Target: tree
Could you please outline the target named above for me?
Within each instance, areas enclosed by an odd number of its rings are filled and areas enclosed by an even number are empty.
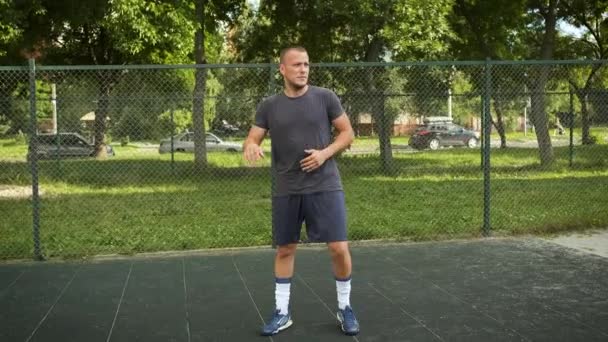
[[[24,27],[42,27],[38,25],[45,12],[38,3],[32,1],[0,0],[0,65],[23,65],[27,57],[37,57],[24,49],[25,46],[33,46],[35,42],[30,41],[31,35],[26,34]],[[25,72],[17,71],[5,71],[0,76],[0,124],[5,124],[9,126],[9,133],[16,133],[20,131],[27,131],[28,127],[27,111],[23,111],[15,105],[14,98],[19,96],[24,102],[27,97],[27,76]]]
[[[538,49],[530,49],[529,55],[523,57],[530,59],[552,60],[555,49],[555,45],[557,33],[556,26],[561,13],[559,11],[560,0],[530,0],[527,14],[530,21],[529,24],[533,29],[528,37],[530,46],[534,46]],[[546,86],[549,80],[551,70],[549,66],[545,65],[532,69],[530,77],[525,78],[527,86],[531,91],[531,121],[535,128],[536,135],[539,148],[539,157],[542,166],[550,166],[554,160],[554,155],[549,130],[548,116],[546,110],[546,96],[545,94]]]
[[[233,34],[236,59],[242,61],[274,61],[281,47],[297,43],[307,47],[312,62],[382,62],[391,58],[395,60],[418,60],[438,57],[446,48],[442,43],[449,32],[446,17],[449,12],[451,0],[433,1],[413,0],[353,1],[337,0],[321,1],[288,0],[279,2],[261,1],[258,13],[247,16],[243,21],[246,25]],[[372,114],[378,126],[382,170],[391,173],[392,157],[390,138],[392,131],[392,120],[387,114],[385,106],[389,75],[383,66],[353,68],[340,74],[319,68],[315,69],[311,77],[323,72],[325,80],[329,79],[333,87],[344,91],[343,102],[353,110],[361,109]],[[365,100],[358,99],[365,95]]]
[[[566,53],[569,58],[590,58],[602,60],[608,58],[608,16],[605,15],[608,11],[608,1],[604,0],[571,0],[562,2],[565,8],[566,21],[577,28],[584,30],[584,32],[580,38],[573,38],[569,39],[569,48]],[[582,77],[577,77],[576,73],[572,72],[569,78],[569,82],[574,89],[574,93],[578,97],[581,104],[582,138],[582,144],[589,144],[593,143],[589,133],[590,121],[588,106],[588,97],[591,89],[604,64],[599,63],[591,65],[587,75]]]
[[[195,72],[195,85],[193,95],[193,116],[195,164],[197,169],[201,169],[205,167],[207,163],[206,154],[204,116],[207,70],[203,65],[207,63],[206,52],[206,36],[209,34],[215,34],[224,25],[230,25],[239,15],[245,2],[244,0],[195,0],[194,13],[195,17],[194,58],[196,64],[198,65]]]
[[[499,0],[490,2],[479,0],[455,0],[453,14],[450,19],[451,25],[459,38],[452,41],[453,53],[457,58],[467,60],[507,60],[520,58],[512,48],[513,44],[517,42],[513,34],[524,25],[524,17],[526,10],[526,0]],[[496,114],[496,120],[491,116],[491,122],[499,134],[502,148],[506,148],[505,116],[503,110],[506,90],[517,85],[516,75],[510,70],[504,70],[493,68],[492,73],[493,88],[492,97]],[[470,75],[476,89],[481,91],[485,85],[480,69]],[[494,15],[500,11],[500,16]]]
[[[135,0],[96,0],[84,2],[76,0],[47,0],[41,2],[48,14],[48,32],[35,32],[44,62],[63,64],[90,65],[102,65],[144,63],[160,63],[168,61],[183,61],[189,51],[183,43],[191,34],[193,27],[183,7],[176,6],[174,1],[164,0],[155,1]],[[97,105],[94,128],[94,140],[96,157],[105,157],[105,144],[106,122],[111,94],[124,75],[124,71],[116,69],[96,70],[94,79],[98,93]]]
[[[199,170],[207,166],[205,138],[204,115],[204,100],[206,85],[206,77],[207,69],[197,67],[195,71],[195,83],[193,95],[193,116],[194,142],[195,167]],[[199,65],[206,64],[205,55],[205,5],[204,7],[205,0],[195,0],[195,6],[194,11],[196,18],[196,28],[194,42],[194,56],[195,64]]]

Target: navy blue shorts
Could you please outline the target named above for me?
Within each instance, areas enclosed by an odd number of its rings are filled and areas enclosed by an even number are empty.
[[[308,241],[313,242],[323,242],[346,241],[347,237],[345,204],[343,191],[319,192],[320,193],[279,196],[274,196],[272,200],[273,230],[274,243],[279,246],[299,242],[302,223],[305,222]]]

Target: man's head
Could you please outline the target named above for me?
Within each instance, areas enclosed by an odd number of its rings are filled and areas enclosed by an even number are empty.
[[[280,71],[283,76],[285,82],[285,86],[294,90],[299,90],[305,87],[308,83],[309,65],[309,57],[304,47],[297,46],[282,49],[280,55]]]

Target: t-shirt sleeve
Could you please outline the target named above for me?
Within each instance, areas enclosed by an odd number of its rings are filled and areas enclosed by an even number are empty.
[[[264,100],[257,106],[254,124],[259,127],[264,129],[269,130],[268,117],[268,101]]]
[[[344,110],[338,97],[333,91],[328,91],[327,100],[327,110],[330,121],[332,121],[337,118],[342,114],[344,113]]]

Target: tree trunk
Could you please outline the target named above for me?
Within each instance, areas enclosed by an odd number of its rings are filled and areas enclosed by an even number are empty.
[[[531,99],[531,120],[534,125],[539,149],[539,154],[541,165],[545,167],[550,166],[554,161],[554,155],[549,132],[548,121],[546,110],[546,103],[545,88],[548,81],[550,69],[546,66],[540,66],[536,77],[533,79]],[[557,14],[557,9],[559,0],[549,0],[548,7],[541,8],[545,21],[545,30],[540,53],[541,60],[550,60],[553,56],[556,32]]]
[[[497,115],[497,119],[495,121],[491,116],[491,123],[495,128],[499,134],[500,138],[500,148],[505,148],[507,147],[506,138],[503,120],[502,116]]]
[[[590,137],[590,124],[588,108],[587,101],[588,100],[587,89],[583,89],[582,91],[577,92],[577,95],[581,104],[581,114],[582,136],[582,144],[587,145],[594,144]]]
[[[540,162],[542,166],[550,166],[554,160],[554,156],[549,131],[547,114],[545,110],[546,106],[545,85],[546,85],[549,71],[546,66],[542,68],[539,73],[540,74],[532,86],[531,103],[531,118],[536,134],[539,151]]]
[[[494,96],[494,106],[496,113],[497,118],[494,120],[491,115],[490,117],[493,125],[496,129],[499,134],[500,138],[500,148],[506,148],[507,146],[506,140],[506,136],[504,124],[504,118],[500,104],[500,101]]]
[[[376,91],[372,93],[372,110],[376,117],[377,128],[379,140],[381,164],[382,170],[385,174],[391,174],[393,171],[393,160],[391,144],[392,128],[392,124],[389,117],[385,114],[385,96],[383,91]]]
[[[585,145],[589,145],[594,143],[590,136],[590,121],[588,107],[588,97],[589,89],[591,88],[594,77],[602,66],[601,64],[597,64],[592,67],[592,70],[585,83],[585,85],[582,91],[578,91],[577,94],[581,103],[582,144]]]
[[[97,70],[98,94],[98,99],[93,128],[94,146],[94,154],[96,158],[101,159],[107,158],[107,153],[105,140],[106,130],[106,118],[109,112],[110,94],[114,87],[118,82],[121,76],[121,71],[117,70]],[[99,55],[95,55],[95,48],[90,47],[89,52],[95,64],[113,64],[113,57],[111,51],[108,47],[110,43],[109,35],[103,27],[99,33],[99,51],[106,52]]]
[[[204,99],[206,87],[206,69],[197,67],[195,73],[195,85],[193,93],[193,109],[192,113],[193,117],[194,143],[195,167],[198,171],[204,169],[207,165],[207,160],[205,140],[204,111]],[[198,65],[206,64],[205,58],[204,13],[205,0],[196,0],[195,7],[197,26],[194,42],[195,62]]]
[[[119,75],[114,74],[118,71],[105,70],[101,70],[99,80],[99,96],[96,111],[95,109],[94,132],[94,154],[97,159],[103,159],[107,158],[107,153],[105,140],[106,130],[106,117],[108,117],[109,110],[110,94],[113,88],[115,80]]]
[[[372,117],[376,120],[377,124],[382,172],[388,175],[392,174],[393,170],[393,159],[391,146],[392,124],[386,115],[385,110],[385,100],[384,89],[378,89],[379,79],[380,81],[385,70],[384,68],[375,68],[369,67],[366,72],[367,80],[367,90],[371,96],[372,103],[371,107]],[[382,46],[382,41],[378,38],[374,38],[371,43],[366,53],[365,61],[372,62],[378,62]]]
[[[582,136],[582,144],[585,145],[592,144],[594,143],[590,137],[590,123],[588,107],[588,96],[589,90],[592,86],[593,82],[595,76],[602,66],[602,64],[594,64],[592,69],[583,87],[579,87],[573,79],[570,79],[569,82],[574,89],[575,89],[575,93],[581,104],[581,114]]]
[[[354,107],[351,105],[351,101],[346,95],[342,97],[342,104],[348,116],[352,126],[355,137],[359,137],[361,135],[360,128],[360,115],[358,115],[358,111],[355,111]]]

